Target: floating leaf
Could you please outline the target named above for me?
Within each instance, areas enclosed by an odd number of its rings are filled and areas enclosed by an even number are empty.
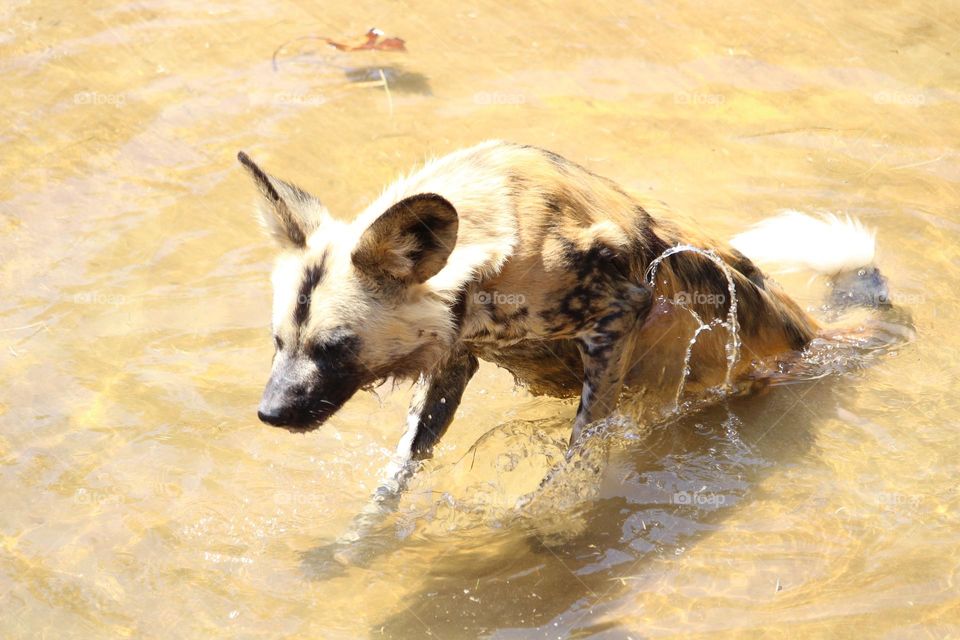
[[[366,51],[402,51],[406,53],[405,40],[395,37],[385,37],[382,31],[377,28],[371,28],[363,37],[363,41],[352,44],[346,44],[325,36],[308,35],[292,39],[279,46],[272,55],[272,64],[274,71],[278,71],[279,67],[277,59],[282,50],[293,43],[308,40],[320,40],[335,48],[339,51],[347,52]]]
[[[365,35],[365,41],[359,44],[350,45],[337,42],[329,38],[323,38],[330,45],[341,51],[381,50],[386,51],[406,51],[404,39],[393,37],[383,37],[383,32],[376,28],[371,28]]]

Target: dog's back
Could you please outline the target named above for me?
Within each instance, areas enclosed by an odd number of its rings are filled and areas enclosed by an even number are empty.
[[[392,185],[361,217],[363,224],[392,203],[415,193],[435,192],[451,202],[459,214],[460,226],[457,243],[446,267],[429,283],[437,290],[463,292],[463,337],[481,357],[501,363],[534,391],[566,396],[580,393],[577,350],[565,343],[590,314],[602,313],[610,301],[596,282],[619,272],[640,287],[651,262],[672,246],[687,244],[714,251],[729,267],[736,289],[744,371],[751,361],[801,349],[816,335],[819,325],[776,286],[749,259],[725,243],[710,238],[690,222],[665,214],[652,215],[639,200],[619,185],[553,153],[534,147],[491,141],[444,157]],[[630,378],[632,382],[675,379],[692,330],[690,312],[670,303],[680,302],[707,323],[726,314],[731,301],[727,276],[709,259],[693,253],[680,253],[664,261],[657,271],[653,294],[660,302],[643,327],[634,353],[637,360]],[[721,328],[701,336],[691,358],[694,384],[715,385],[726,372],[726,331]],[[553,360],[545,356],[543,344],[527,342],[533,336],[551,336]]]

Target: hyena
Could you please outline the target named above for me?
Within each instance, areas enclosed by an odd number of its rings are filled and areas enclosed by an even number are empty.
[[[415,393],[384,491],[395,490],[444,435],[481,358],[507,369],[530,393],[580,398],[570,436],[574,443],[586,426],[614,412],[623,389],[674,387],[684,378],[689,393],[722,385],[729,375],[725,330],[705,331],[692,350],[689,373],[680,366],[691,338],[691,310],[705,323],[729,312],[728,275],[709,259],[695,253],[677,253],[661,263],[651,284],[645,278],[651,262],[669,248],[681,244],[711,249],[727,265],[735,287],[742,355],[732,370],[734,383],[745,390],[803,349],[823,329],[743,253],[786,258],[847,279],[845,290],[867,292],[872,301],[886,284],[872,266],[874,236],[850,219],[817,220],[796,213],[741,236],[736,243],[745,253],[703,234],[698,223],[651,207],[616,184],[563,157],[536,147],[491,141],[441,157],[391,185],[350,223],[333,217],[314,195],[267,174],[242,152],[238,157],[260,190],[260,217],[281,250],[273,275],[273,333],[276,346],[271,375],[257,413],[263,422],[297,432],[315,430],[359,390],[388,378],[416,380]],[[836,247],[825,255],[810,255],[811,243]]]

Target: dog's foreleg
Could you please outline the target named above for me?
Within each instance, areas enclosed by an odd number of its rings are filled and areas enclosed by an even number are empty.
[[[578,336],[577,341],[583,363],[583,384],[580,401],[570,439],[571,446],[576,442],[587,425],[614,412],[630,365],[636,330],[646,317],[652,305],[652,295],[648,289],[627,284],[611,306],[611,310],[593,322],[590,327]]]
[[[417,383],[407,416],[407,427],[390,462],[384,470],[383,479],[375,491],[369,504],[353,521],[347,533],[340,537],[339,543],[347,543],[355,541],[362,537],[396,509],[401,495],[420,461],[430,457],[434,446],[446,431],[461,401],[464,390],[479,366],[476,357],[466,353],[457,353],[431,374],[422,376]]]
[[[446,362],[444,366],[429,376],[422,376],[418,382],[408,412],[406,430],[389,465],[385,469],[385,479],[376,492],[377,496],[396,495],[402,492],[413,473],[418,462],[431,456],[433,448],[448,428],[461,401],[464,390],[479,366],[476,357],[462,352]]]

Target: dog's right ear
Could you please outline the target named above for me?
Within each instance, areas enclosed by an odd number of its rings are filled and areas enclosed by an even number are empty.
[[[258,204],[259,217],[263,225],[283,249],[303,249],[306,245],[306,239],[320,224],[328,214],[318,199],[292,184],[285,182],[266,173],[244,152],[240,151],[237,156],[239,161],[249,172],[262,196]]]

